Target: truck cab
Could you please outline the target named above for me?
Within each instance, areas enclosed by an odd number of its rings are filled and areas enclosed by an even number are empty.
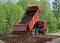
[[[45,35],[45,33],[47,30],[47,24],[45,20],[40,20],[36,22],[32,30],[33,35],[37,35],[41,33],[43,34],[41,35]]]

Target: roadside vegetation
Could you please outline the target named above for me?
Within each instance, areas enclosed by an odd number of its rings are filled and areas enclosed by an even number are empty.
[[[44,0],[39,1],[33,0],[19,0],[19,2],[15,3],[8,0],[8,1],[4,3],[4,1],[7,1],[5,0],[1,2],[0,3],[0,33],[3,34],[10,34],[11,33],[13,28],[13,24],[18,22],[19,18],[20,20],[23,15],[25,11],[27,5],[32,4],[40,4],[40,16],[39,20],[43,19],[46,20],[48,27],[48,31],[46,32],[57,32],[60,28],[60,0],[54,0],[52,3],[52,9],[49,2],[48,1],[50,0],[46,0],[42,1]]]

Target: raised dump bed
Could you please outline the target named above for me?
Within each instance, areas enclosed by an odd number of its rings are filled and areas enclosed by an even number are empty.
[[[33,27],[37,20],[38,20],[39,16],[39,9],[38,5],[31,5],[33,6],[28,6],[25,13],[22,18],[20,22],[14,25],[13,28],[14,28],[13,31],[26,31],[27,29],[32,30]]]
[[[32,19],[35,14],[37,10],[27,10],[27,11],[24,15],[24,16],[21,21],[20,24],[28,24],[28,22]]]

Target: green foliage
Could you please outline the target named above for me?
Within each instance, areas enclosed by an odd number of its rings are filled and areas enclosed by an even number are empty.
[[[24,10],[25,10],[25,9],[27,5],[36,4],[38,2],[35,0],[21,0],[23,1],[19,0],[19,2],[17,4],[22,6]]]
[[[1,8],[0,13],[0,21],[1,19],[0,24],[0,29],[1,27],[0,33],[8,34],[9,33],[12,31],[12,27],[14,23],[18,23],[16,22],[20,19],[24,12],[23,8],[19,5],[12,3],[7,3],[3,5],[1,3],[0,7],[1,5],[0,10]]]
[[[55,17],[53,12],[52,11],[50,7],[50,4],[45,0],[44,1],[42,0],[40,2],[40,9],[41,13],[40,11],[41,14],[40,19],[46,20],[48,27],[48,32],[56,32],[58,30],[57,27],[57,21],[56,17]]]
[[[1,33],[5,33],[4,30],[5,32],[5,28],[6,22],[5,24],[6,19],[6,15],[2,4],[0,4],[0,31]]]
[[[60,0],[54,0],[53,5],[53,11],[56,18],[58,22],[57,21],[58,27],[59,30],[60,28]]]

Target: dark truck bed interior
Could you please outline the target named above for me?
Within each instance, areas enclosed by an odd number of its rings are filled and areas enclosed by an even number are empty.
[[[26,24],[30,21],[37,11],[38,9],[36,6],[35,8],[33,7],[27,10],[26,11],[24,15],[23,14],[23,18],[22,18],[20,23],[18,24]]]

